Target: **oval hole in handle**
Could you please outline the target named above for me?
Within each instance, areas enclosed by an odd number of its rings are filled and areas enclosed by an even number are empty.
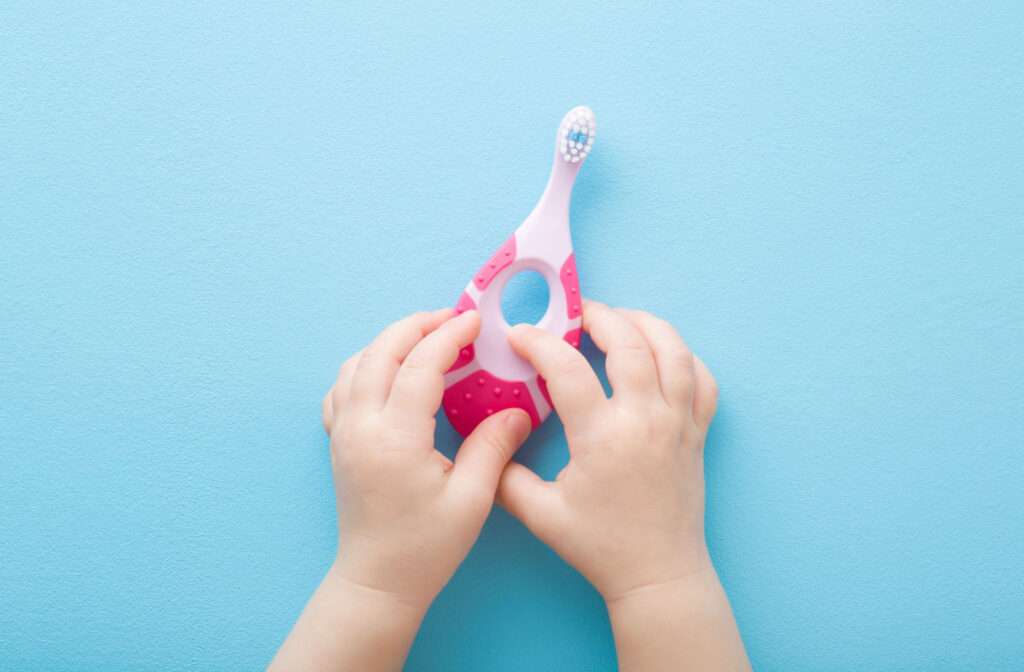
[[[502,291],[501,300],[501,308],[503,316],[509,325],[524,323],[536,325],[545,315],[551,300],[550,290],[546,279],[542,274],[534,270],[524,269],[509,279]]]

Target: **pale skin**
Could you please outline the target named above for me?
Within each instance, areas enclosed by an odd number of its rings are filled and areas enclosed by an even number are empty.
[[[717,384],[700,359],[693,356],[671,325],[647,313],[584,302],[583,328],[607,356],[606,371],[614,394],[608,399],[587,360],[559,337],[524,324],[509,331],[510,345],[546,378],[551,399],[565,427],[571,460],[554,481],[548,483],[510,458],[529,433],[530,419],[520,410],[506,410],[487,419],[463,443],[453,464],[433,447],[434,417],[442,398],[444,373],[479,332],[480,316],[473,310],[451,320],[449,310],[415,314],[394,324],[344,364],[323,405],[323,423],[331,438],[331,457],[338,509],[339,543],[335,561],[268,669],[400,671],[425,612],[474,544],[495,500],[591,582],[605,600],[613,629],[620,671],[747,670],[751,669],[731,609],[708,554],[704,536],[703,445],[717,405]]]

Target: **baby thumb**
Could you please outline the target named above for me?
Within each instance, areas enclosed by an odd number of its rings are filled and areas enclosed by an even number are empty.
[[[493,494],[496,489],[503,469],[517,449],[529,435],[532,424],[528,415],[522,409],[509,409],[492,416],[481,422],[465,440],[457,453],[455,461],[455,470],[461,477],[471,481],[477,487],[486,488],[488,492]]]

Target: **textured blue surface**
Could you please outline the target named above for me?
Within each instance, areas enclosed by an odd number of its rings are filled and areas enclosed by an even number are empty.
[[[521,3],[501,11],[476,4],[264,6],[234,1],[158,8],[148,3],[4,4],[0,14],[0,669],[258,669],[271,658],[330,561],[336,537],[327,441],[319,425],[319,401],[343,358],[408,311],[453,304],[472,272],[527,214],[544,186],[558,120],[572,105],[589,104],[598,116],[598,140],[577,185],[572,218],[583,291],[612,304],[646,308],[673,321],[718,377],[723,397],[707,448],[708,538],[756,668],[788,670],[1010,669],[1024,660],[1024,458],[1024,92],[1024,6],[1020,3],[646,3],[611,10],[586,3]],[[614,670],[609,624],[597,593],[511,518],[496,509],[466,564],[434,605],[410,654],[409,670]],[[520,459],[551,477],[567,458],[559,423],[553,419],[523,449]],[[439,436],[450,452],[456,437],[445,424]]]

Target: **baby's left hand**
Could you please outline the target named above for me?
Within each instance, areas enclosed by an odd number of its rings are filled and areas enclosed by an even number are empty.
[[[323,423],[331,438],[331,456],[338,512],[339,537],[338,552],[332,572],[345,581],[425,611],[470,550],[490,512],[499,478],[506,463],[528,434],[532,423],[526,413],[515,408],[489,417],[463,442],[454,464],[434,448],[435,415],[442,398],[445,372],[455,361],[461,349],[474,340],[480,329],[480,315],[472,310],[450,320],[450,308],[435,312],[414,314],[388,327],[368,347],[345,362],[323,405]]]

